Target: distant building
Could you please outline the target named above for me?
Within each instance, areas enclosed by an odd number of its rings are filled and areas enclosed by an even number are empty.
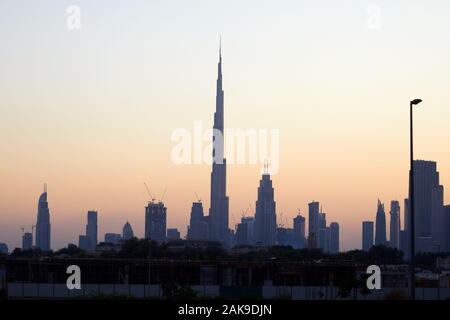
[[[121,240],[121,235],[116,233],[106,233],[104,238],[104,242],[114,244],[118,244],[122,239]]]
[[[308,239],[309,247],[312,248],[317,248],[318,244],[318,240],[319,220],[319,212],[320,206],[319,202],[314,201],[308,204],[309,210],[309,218],[308,235]]]
[[[325,253],[329,253],[330,251],[330,228],[328,227],[324,227],[326,228],[320,228],[318,234],[318,248],[322,250]]]
[[[446,251],[450,249],[446,247],[445,237],[446,233],[444,220],[443,187],[439,181],[439,173],[437,170],[437,164],[433,161],[415,160],[413,164],[415,203],[415,243],[416,252],[423,251],[432,251],[430,252]],[[410,238],[410,227],[407,223],[406,230]],[[406,256],[409,260],[409,249]],[[409,222],[409,207],[407,214]]]
[[[450,252],[450,205],[446,205],[444,208],[444,220],[445,234],[444,232],[445,250],[446,252]]]
[[[204,212],[202,202],[198,202],[194,202],[192,205],[190,217],[190,223],[188,227],[187,238],[189,240],[209,240],[209,225],[208,216],[204,216]]]
[[[0,243],[0,254],[8,254],[9,252],[9,250],[7,244],[3,243]]]
[[[167,231],[167,240],[179,240],[181,239],[180,232],[175,228],[168,228]]]
[[[306,226],[305,219],[306,218],[299,214],[293,219],[293,224],[294,244],[294,248],[299,249],[304,248],[306,247],[305,226]]]
[[[224,148],[224,139],[217,139],[213,139],[212,162],[210,198],[209,223],[209,240],[221,242],[224,247],[230,247],[229,211],[229,199],[226,193],[226,162]],[[219,50],[218,76],[216,83],[216,109],[214,115],[214,119],[213,128],[215,132],[219,132],[224,138],[224,94],[222,76],[222,61],[221,50]]]
[[[375,240],[375,245],[387,245],[386,228],[386,219],[385,215],[384,204],[383,205],[379,199],[378,202],[376,217]]]
[[[400,248],[400,206],[398,201],[391,201],[390,218],[390,238],[389,243],[390,247],[398,249]]]
[[[22,237],[22,250],[28,250],[32,249],[33,245],[33,237],[31,232],[25,232]]]
[[[247,238],[248,244],[253,245],[255,242],[255,230],[254,232],[255,226],[255,218],[253,217],[247,216],[246,218],[245,216],[241,218],[241,223],[243,223],[247,225],[246,231],[247,229]]]
[[[250,243],[248,237],[249,232],[248,231],[248,224],[242,222],[237,225],[236,230],[235,236],[236,238],[235,245],[238,246],[249,245]]]
[[[277,230],[277,244],[283,246],[289,246],[294,247],[294,233],[292,228],[278,227]]]
[[[98,228],[97,224],[97,220],[98,216],[97,211],[88,211],[87,216],[86,235],[89,239],[89,245],[87,250],[94,251],[96,248],[98,242],[97,233]]]
[[[50,214],[47,199],[47,188],[44,184],[44,191],[41,195],[38,202],[38,208],[36,228],[36,247],[41,249],[43,251],[49,251],[51,248],[51,233]]]
[[[92,241],[92,240],[89,236],[85,235],[79,235],[79,243],[78,247],[82,250],[87,251],[91,251]]]
[[[123,227],[122,232],[122,236],[123,240],[129,240],[133,238],[134,238],[134,233],[132,228],[129,222],[127,221]]]
[[[276,204],[274,200],[274,189],[272,186],[272,182],[269,174],[266,173],[262,175],[258,189],[258,194],[256,203],[255,224],[255,243],[264,246],[272,246],[276,244],[277,229],[276,218]]]
[[[368,251],[373,247],[374,241],[374,223],[371,221],[363,221],[362,224],[362,250],[367,251]]]
[[[159,242],[166,242],[166,213],[167,209],[162,202],[151,202],[145,209],[145,239],[153,240]]]
[[[330,253],[339,253],[340,249],[340,245],[339,224],[336,222],[331,222],[330,225],[329,230],[330,228],[330,245],[329,249]]]

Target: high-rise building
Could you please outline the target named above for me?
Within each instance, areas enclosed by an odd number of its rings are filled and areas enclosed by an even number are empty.
[[[445,240],[444,246],[444,250],[442,251],[449,252],[450,252],[450,205],[446,205],[445,207],[444,205],[444,226],[445,230],[444,235],[444,242]]]
[[[441,251],[445,248],[445,233],[443,195],[443,187],[439,181],[439,173],[437,170],[437,164],[433,161],[415,160],[413,164],[415,203],[414,202],[415,212],[415,246],[416,252],[422,251],[434,252]],[[410,235],[410,228],[407,224],[407,234]],[[409,209],[408,211],[408,220],[409,218]]]
[[[387,245],[386,228],[386,219],[385,215],[384,204],[383,205],[379,199],[378,202],[376,217],[375,236],[375,245]]]
[[[168,228],[167,231],[167,240],[180,240],[181,236],[180,237],[180,233],[177,228]]]
[[[167,209],[162,202],[150,202],[145,209],[145,239],[153,240],[159,242],[166,242],[166,213]]]
[[[374,244],[374,223],[371,221],[363,221],[362,224],[362,250],[367,251],[371,249]]]
[[[209,239],[221,242],[225,247],[229,246],[230,235],[229,228],[229,200],[226,194],[226,160],[224,157],[224,93],[222,83],[222,57],[220,48],[219,52],[218,75],[216,93],[216,110],[214,115],[213,136],[213,149],[212,160],[213,158],[211,177],[211,186],[209,218]]]
[[[329,253],[330,251],[330,228],[328,227],[324,227],[326,228],[320,228],[318,232],[318,248],[322,250],[325,253]]]
[[[38,208],[36,228],[36,238],[35,242],[37,248],[39,248],[43,251],[49,251],[51,248],[51,233],[50,214],[47,199],[47,188],[44,184],[44,191],[41,195],[38,202]]]
[[[306,218],[299,214],[293,219],[293,223],[294,243],[294,248],[299,249],[304,248],[306,247],[305,226],[305,219]]]
[[[399,249],[400,247],[400,207],[399,202],[394,200],[395,201],[391,201],[390,218],[390,238],[389,243],[390,247]]]
[[[33,240],[32,233],[30,232],[25,232],[22,237],[22,250],[28,250],[32,248],[33,244]]]
[[[241,223],[243,223],[247,225],[247,236],[248,244],[252,245],[256,241],[254,240],[255,236],[254,233],[256,232],[254,231],[255,225],[255,218],[253,217],[242,217],[241,219]]]
[[[309,219],[308,234],[308,238],[309,246],[312,248],[317,248],[318,241],[319,219],[319,210],[320,206],[319,202],[314,201],[308,204],[309,210]]]
[[[331,222],[330,225],[329,230],[330,228],[330,245],[329,249],[330,253],[339,253],[340,249],[340,242],[339,237],[340,239],[339,230],[339,224],[336,222]]]
[[[194,202],[192,205],[190,217],[190,223],[188,227],[187,238],[190,240],[208,240],[209,236],[209,223],[208,216],[204,216],[203,205],[202,207],[202,202]]]
[[[255,224],[255,242],[260,245],[267,246],[272,246],[276,244],[277,227],[276,220],[276,204],[274,200],[274,189],[272,186],[272,182],[269,174],[265,173],[262,176],[258,190],[258,194],[256,203]]]
[[[250,243],[248,237],[248,224],[242,222],[238,224],[236,228],[236,246],[238,246],[249,245]]]
[[[89,236],[85,235],[79,235],[79,243],[78,247],[82,250],[87,251],[93,250],[91,249],[92,245],[92,240]]]
[[[129,222],[127,221],[124,225],[122,229],[122,236],[123,240],[129,240],[133,238],[134,238],[134,233],[132,228]]]
[[[97,223],[97,218],[98,216],[97,211],[88,211],[87,216],[86,235],[89,239],[89,243],[88,250],[93,251],[95,250],[98,242],[97,233],[98,228]]]

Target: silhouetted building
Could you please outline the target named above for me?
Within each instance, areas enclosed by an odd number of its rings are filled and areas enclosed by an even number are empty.
[[[255,230],[255,218],[253,217],[242,217],[241,219],[241,223],[245,223],[247,226],[247,239],[249,244],[254,244],[255,240],[254,239],[255,237],[254,232],[255,234],[254,228]]]
[[[22,250],[28,250],[32,248],[33,244],[33,240],[32,233],[30,232],[25,232],[22,237]]]
[[[277,230],[277,244],[283,246],[289,246],[294,247],[294,233],[292,228],[278,227]]]
[[[89,245],[88,250],[94,251],[96,248],[98,241],[97,233],[98,231],[97,218],[98,216],[97,211],[88,211],[87,216],[86,235],[89,239]]]
[[[146,208],[145,213],[145,239],[153,240],[159,242],[164,242],[166,239],[166,213],[167,209],[162,202],[150,202]]]
[[[122,239],[120,234],[114,233],[105,233],[104,240],[104,242],[114,244],[118,244]]]
[[[415,160],[413,164],[414,183],[415,187],[415,244],[416,252],[422,251],[425,252],[436,252],[445,250],[445,233],[443,195],[443,187],[439,182],[439,172],[437,172],[437,162],[420,160]],[[406,230],[410,236],[410,229],[408,224]],[[408,209],[408,221],[409,219],[409,207]]]
[[[444,229],[445,227],[444,238],[445,244],[444,246],[445,250],[443,251],[448,252],[450,252],[450,205],[446,205],[445,207],[444,205]]]
[[[328,227],[324,227],[326,228],[320,228],[318,232],[318,248],[322,250],[325,253],[329,253],[330,251],[330,228]]]
[[[180,240],[180,232],[175,228],[168,228],[167,231],[167,240]]]
[[[248,224],[243,222],[242,222],[238,224],[236,228],[236,232],[235,237],[236,235],[236,241],[235,245],[237,246],[248,245],[250,244],[248,237]]]
[[[38,202],[38,208],[36,228],[36,247],[41,249],[43,251],[49,251],[51,248],[51,233],[50,214],[47,199],[47,188],[44,184],[44,191],[41,195]]]
[[[367,251],[369,251],[372,247],[374,243],[374,223],[371,221],[363,221],[362,224],[362,250]]]
[[[262,176],[258,190],[258,195],[256,203],[255,224],[255,242],[260,245],[267,246],[272,246],[276,244],[277,225],[276,222],[276,204],[274,200],[274,190],[272,186],[272,182],[269,174],[265,173]]]
[[[190,219],[190,223],[188,227],[187,238],[189,240],[209,240],[209,223],[208,216],[204,216],[203,205],[202,207],[202,202],[194,202],[192,205]]]
[[[89,236],[85,235],[79,235],[79,242],[78,247],[82,250],[87,251],[91,251],[92,240]]]
[[[213,136],[213,152],[212,156],[213,160],[211,176],[211,186],[209,218],[209,239],[221,242],[225,247],[229,246],[230,235],[229,228],[229,200],[226,194],[226,160],[224,157],[224,93],[222,85],[222,58],[220,49],[219,55],[218,74],[216,96],[216,110],[214,115]]]
[[[379,199],[378,202],[376,217],[375,239],[375,245],[387,245],[386,228],[386,219],[385,215],[384,204],[383,205]]]
[[[330,245],[329,249],[330,253],[338,253],[340,250],[340,245],[339,224],[336,222],[331,222],[330,225],[329,230],[330,228]]]
[[[317,248],[318,241],[319,219],[319,206],[320,206],[319,202],[314,201],[308,204],[309,208],[309,220],[308,239],[308,243],[310,248]]]
[[[293,219],[293,223],[294,243],[294,248],[299,249],[304,248],[306,247],[305,226],[305,219],[306,218],[299,214]]]
[[[129,240],[133,238],[134,238],[134,233],[132,228],[129,222],[127,221],[123,227],[122,232],[122,239],[125,240]]]
[[[390,218],[390,238],[389,243],[390,247],[399,249],[400,247],[400,206],[398,201],[391,201]]]

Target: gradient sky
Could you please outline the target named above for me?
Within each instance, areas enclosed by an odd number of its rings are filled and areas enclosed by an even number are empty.
[[[170,159],[172,131],[178,128],[192,129],[194,121],[201,120],[205,126],[213,126],[219,33],[222,35],[225,101],[225,127],[280,129],[280,171],[273,177],[279,222],[290,225],[299,208],[307,217],[307,202],[320,201],[329,221],[339,221],[341,229],[341,249],[359,248],[361,244],[361,221],[375,218],[377,197],[388,205],[391,199],[404,199],[407,193],[409,126],[409,100],[420,96],[424,101],[416,111],[416,158],[437,161],[443,186],[450,188],[450,40],[450,2],[445,0],[428,2],[408,0],[286,1],[237,0],[227,1],[132,1],[0,0],[0,242],[6,242],[11,249],[21,244],[21,226],[36,223],[37,202],[43,183],[47,181],[52,225],[52,248],[61,248],[69,242],[78,243],[78,234],[84,232],[87,209],[99,211],[99,239],[106,232],[120,232],[127,219],[138,236],[143,236],[145,204],[148,199],[143,183],[147,182],[157,198],[168,188],[164,201],[168,209],[168,227],[178,227],[185,235],[191,204],[197,192],[209,209],[210,165],[174,165]],[[228,167],[228,194],[230,198],[230,227],[235,225],[249,204],[254,210],[259,178],[259,167],[252,165],[237,165]],[[67,7],[74,4],[81,8],[81,30],[67,30]],[[375,10],[381,13],[379,28],[371,28],[371,15]]]

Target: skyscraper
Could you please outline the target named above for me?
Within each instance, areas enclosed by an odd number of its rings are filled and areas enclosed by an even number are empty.
[[[256,203],[255,224],[255,239],[256,243],[265,246],[272,246],[276,244],[277,225],[276,224],[276,204],[274,200],[274,190],[272,186],[272,182],[269,174],[265,173],[262,176],[258,190],[258,194]]]
[[[399,249],[400,247],[400,206],[398,201],[391,201],[390,218],[390,239],[389,243],[390,247]]]
[[[367,251],[369,251],[372,247],[374,243],[374,223],[371,221],[363,221],[362,224],[362,250]]]
[[[318,232],[318,248],[322,250],[325,253],[329,253],[330,251],[330,228],[328,227],[324,227],[326,228],[320,228]]]
[[[207,240],[209,237],[209,223],[208,216],[204,216],[203,205],[202,207],[202,202],[198,201],[193,203],[192,205],[190,217],[190,222],[188,227],[187,238],[190,240]]]
[[[294,243],[294,248],[298,249],[307,247],[306,246],[305,227],[305,219],[306,218],[299,214],[293,219],[293,223]]]
[[[167,209],[162,202],[150,202],[145,209],[145,239],[150,239],[159,242],[166,242],[166,213]]]
[[[97,222],[97,218],[98,216],[97,211],[88,211],[87,216],[86,235],[88,238],[87,242],[88,240],[89,245],[88,246],[88,250],[94,251],[96,248],[98,242],[97,233],[98,229]]]
[[[386,245],[387,243],[386,230],[386,219],[385,215],[384,204],[383,205],[379,199],[378,202],[376,217],[375,239],[375,245]]]
[[[436,162],[420,160],[415,160],[413,164],[414,183],[415,187],[415,235],[416,251],[439,251],[445,248],[445,238],[443,194],[443,187],[439,182],[439,174]],[[406,232],[410,236],[410,232],[408,224]],[[410,214],[408,211],[408,220]]]
[[[30,232],[25,232],[22,237],[22,250],[28,250],[32,248],[33,242],[32,233]]]
[[[331,222],[330,225],[329,230],[330,228],[330,245],[329,249],[330,253],[339,253],[340,247],[340,243],[339,236],[340,238],[339,231],[339,224],[336,222]]]
[[[47,187],[48,186],[44,185],[44,191],[41,195],[38,202],[38,208],[36,228],[36,247],[41,249],[43,251],[49,251],[51,247],[50,242],[51,244],[51,233],[50,214],[48,206],[47,197]]]
[[[319,219],[319,206],[320,206],[319,202],[314,201],[308,204],[309,210],[309,226],[308,230],[309,246],[312,248],[317,248],[318,239]]]
[[[134,233],[132,228],[129,222],[127,221],[124,225],[122,229],[122,239],[125,240],[129,240],[133,238],[134,237]]]
[[[236,246],[249,245],[248,234],[248,224],[242,222],[238,224],[236,228]]]
[[[212,160],[213,158],[211,177],[211,186],[209,218],[209,239],[221,242],[224,246],[228,247],[230,238],[228,216],[229,206],[229,200],[226,194],[226,160],[224,157],[224,93],[222,85],[222,64],[221,47],[219,52],[218,75],[216,93],[216,110],[214,115],[213,138],[213,147]]]

